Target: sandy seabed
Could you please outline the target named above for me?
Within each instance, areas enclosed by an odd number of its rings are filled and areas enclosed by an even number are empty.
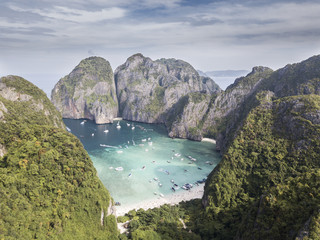
[[[195,186],[189,190],[181,190],[179,191],[166,196],[162,197],[158,195],[153,199],[140,202],[135,204],[116,206],[116,215],[118,216],[122,216],[129,212],[129,211],[134,209],[137,210],[141,208],[145,210],[155,208],[165,204],[175,205],[183,201],[188,201],[194,199],[201,199],[203,195],[204,189],[204,184],[200,184],[199,186]]]

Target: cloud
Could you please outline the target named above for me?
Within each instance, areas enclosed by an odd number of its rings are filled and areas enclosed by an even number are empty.
[[[11,4],[9,7],[13,10],[19,12],[27,12],[39,15],[46,18],[50,18],[63,21],[69,21],[77,23],[84,23],[97,22],[105,20],[116,19],[124,17],[126,11],[123,9],[115,7],[106,9],[102,9],[99,11],[90,11],[75,9],[70,8],[62,6],[56,6],[52,8],[42,9],[38,9],[34,8],[30,9],[26,9],[15,6]]]
[[[183,0],[169,1],[143,0],[139,1],[125,0],[112,1],[104,0],[73,0],[67,1],[59,0],[29,1],[22,3],[13,0],[10,4],[0,4],[0,7],[9,7],[0,9],[0,29],[1,35],[0,44],[2,52],[8,55],[25,53],[34,56],[38,55],[57,59],[61,56],[69,61],[71,66],[75,58],[85,57],[98,54],[107,58],[112,56],[109,60],[114,68],[132,54],[139,52],[154,59],[162,57],[172,57],[179,58],[189,61],[200,69],[207,70],[220,69],[224,66],[238,68],[249,68],[257,64],[265,65],[260,59],[270,59],[266,65],[287,63],[290,56],[300,56],[301,52],[317,54],[316,50],[320,48],[320,33],[318,29],[320,25],[320,3],[316,1],[301,2],[285,1],[209,1],[205,0],[199,1]],[[4,41],[9,38],[13,41]]]

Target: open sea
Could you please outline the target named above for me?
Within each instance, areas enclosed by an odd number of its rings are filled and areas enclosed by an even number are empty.
[[[64,119],[64,122],[74,135],[79,138],[90,156],[102,182],[109,191],[115,202],[119,202],[122,204],[133,204],[150,199],[154,199],[160,194],[166,195],[185,190],[181,188],[184,184],[189,183],[193,184],[197,181],[206,178],[221,159],[219,153],[215,151],[215,144],[208,142],[199,142],[182,139],[172,139],[167,136],[167,132],[164,125],[132,122],[121,120],[117,128],[118,120],[111,124],[97,125],[92,121]]]

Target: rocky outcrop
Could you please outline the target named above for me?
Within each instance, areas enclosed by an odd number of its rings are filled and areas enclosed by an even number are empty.
[[[274,93],[274,98],[278,98],[297,95],[320,94],[320,55],[310,58],[300,63],[290,64],[278,70],[273,72],[267,68],[259,67],[255,69],[244,79],[242,78],[238,79],[241,81],[245,80],[243,86],[250,85],[251,81],[246,79],[248,77],[257,75],[259,79],[249,93],[244,95],[243,101],[238,101],[237,106],[233,110],[226,114],[218,132],[217,139],[217,149],[224,152],[235,137],[239,128],[251,109],[257,106],[258,102],[256,98],[261,91],[270,91]],[[227,88],[226,93],[239,83],[236,83]],[[211,127],[216,125],[214,123]]]
[[[47,98],[46,94],[31,83],[21,77],[10,75],[11,76],[2,77],[0,80],[0,120],[7,121],[5,116],[8,111],[8,107],[6,107],[5,102],[19,102],[30,107],[35,111],[38,112],[38,120],[40,124],[42,118],[42,124],[46,124],[50,123],[59,128],[64,128],[64,124],[59,113]],[[27,123],[29,120],[27,117],[25,120]]]
[[[207,107],[205,103],[200,104],[200,102],[195,103],[189,100],[196,95],[202,100],[208,99],[212,93],[217,93],[221,91],[219,87],[209,78],[199,76],[198,72],[189,64],[181,60],[171,59],[162,59],[154,61],[140,54],[136,54],[128,58],[125,63],[117,68],[115,72],[115,78],[119,103],[119,113],[125,119],[135,121],[151,123],[165,123],[172,137],[179,137],[195,139],[201,138],[201,132],[194,134],[196,131],[186,131],[186,129],[191,129],[196,126],[199,119],[199,114],[203,115],[203,111],[207,111]]]
[[[55,86],[51,93],[52,102],[61,113],[64,118],[70,118],[77,119],[84,118],[93,120],[98,124],[108,123],[112,122],[115,117],[117,117],[118,109],[118,104],[114,80],[113,71],[108,61],[99,57],[91,57],[81,61],[70,74],[61,79]]]

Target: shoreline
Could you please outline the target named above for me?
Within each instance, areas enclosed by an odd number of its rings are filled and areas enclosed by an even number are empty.
[[[194,199],[201,199],[203,195],[204,191],[204,184],[200,184],[199,186],[195,186],[188,191],[186,190],[181,190],[177,192],[161,197],[159,195],[152,199],[133,204],[120,206],[115,206],[116,210],[116,216],[123,216],[131,210],[135,209],[136,210],[140,209],[141,208],[145,210],[156,208],[161,206],[162,205],[166,204],[175,205],[183,201],[188,201]]]
[[[204,138],[200,141],[205,142],[210,142],[214,144],[216,144],[216,140],[214,139],[208,138]]]

